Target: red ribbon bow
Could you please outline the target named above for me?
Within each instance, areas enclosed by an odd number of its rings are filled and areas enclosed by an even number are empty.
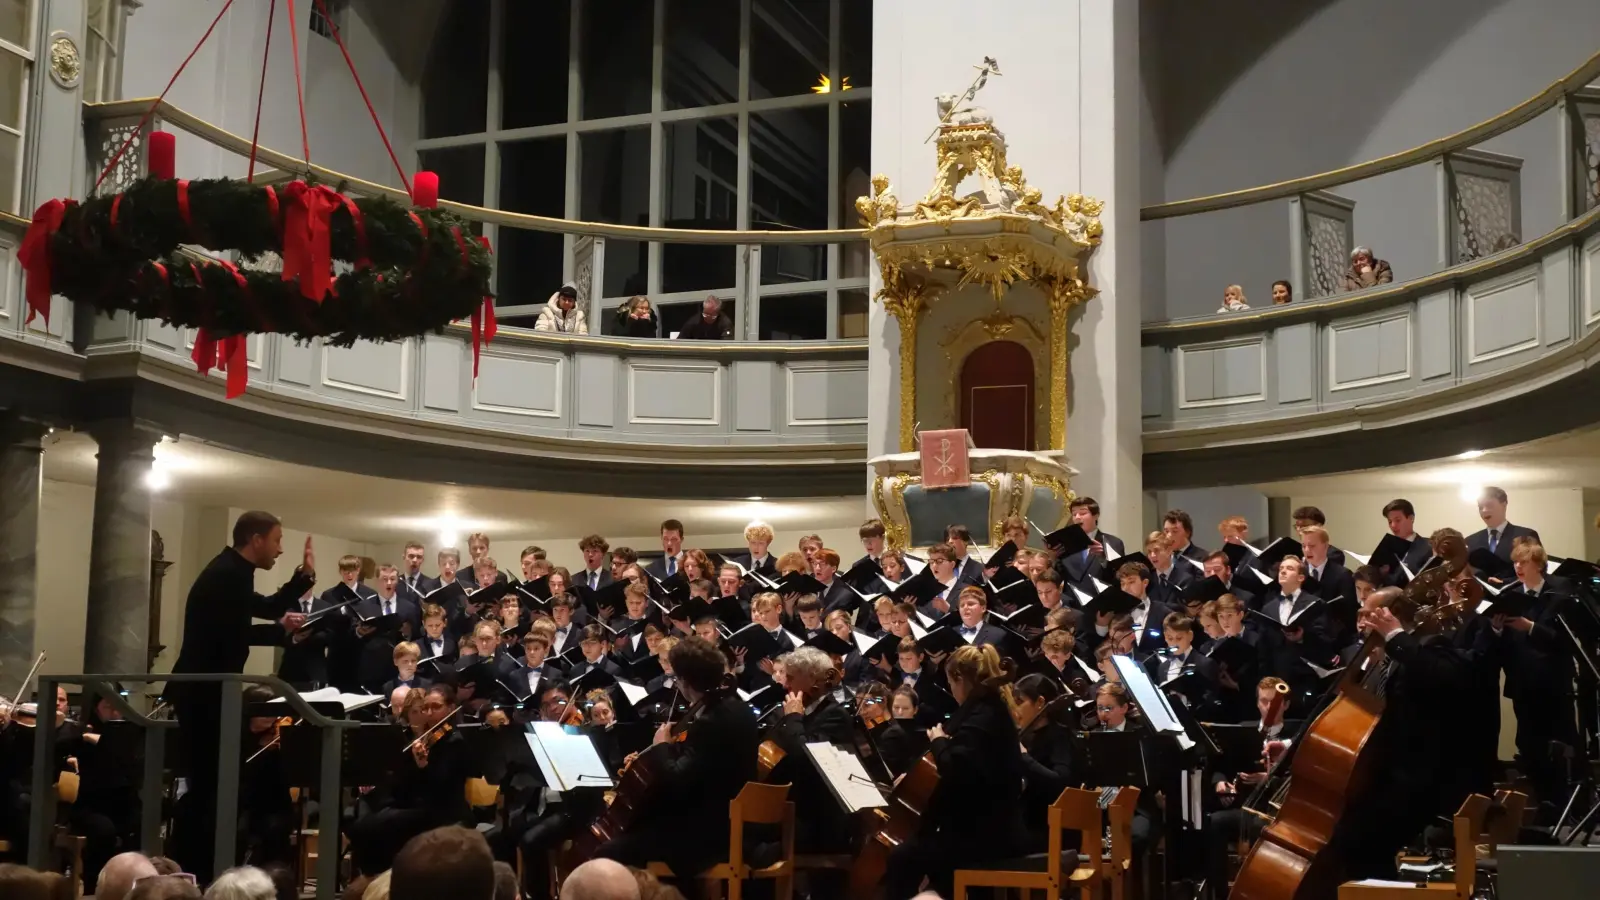
[[[287,281],[298,277],[302,296],[320,303],[328,292],[332,279],[330,220],[332,212],[341,205],[340,194],[325,186],[311,186],[297,180],[284,187],[283,235],[283,278]]]
[[[59,228],[67,210],[77,204],[70,200],[52,199],[39,206],[34,215],[18,252],[18,259],[27,274],[25,296],[29,311],[25,322],[30,325],[37,315],[42,315],[47,328],[52,304],[50,241]]]
[[[492,296],[487,294],[483,298],[480,307],[473,312],[471,318],[471,327],[473,346],[473,376],[475,381],[478,375],[482,345],[493,340],[497,333],[497,325]],[[451,232],[460,252],[463,265],[470,264],[470,251],[459,227],[452,227]],[[477,239],[487,252],[493,253],[489,240],[480,235]]]
[[[213,367],[226,373],[226,399],[233,399],[245,393],[248,377],[248,365],[245,335],[230,335],[218,341],[203,327],[197,332],[192,358],[201,374],[208,375]]]

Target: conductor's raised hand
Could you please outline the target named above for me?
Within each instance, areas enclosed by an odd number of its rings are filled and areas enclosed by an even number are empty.
[[[309,534],[305,541],[301,570],[315,582],[315,563],[312,538]]]

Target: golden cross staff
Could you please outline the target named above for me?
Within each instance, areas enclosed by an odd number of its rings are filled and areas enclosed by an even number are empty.
[[[949,119],[961,106],[975,98],[976,93],[986,85],[990,73],[999,76],[1003,75],[998,68],[998,64],[994,57],[985,56],[981,65],[972,66],[979,71],[972,83],[961,96],[941,118],[939,122],[925,140],[925,144],[937,135],[940,127],[948,123]]]

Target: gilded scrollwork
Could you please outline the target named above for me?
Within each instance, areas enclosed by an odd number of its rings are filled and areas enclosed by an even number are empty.
[[[1068,332],[1071,309],[1093,297],[1098,291],[1077,277],[1063,278],[1052,277],[1040,280],[1040,285],[1045,291],[1051,313],[1049,351],[1049,446],[1054,449],[1066,449],[1066,404],[1069,363]]]
[[[901,452],[913,450],[915,437],[916,371],[916,349],[918,326],[921,314],[941,290],[940,286],[896,266],[889,265],[879,257],[882,285],[876,296],[888,312],[895,317],[900,329],[900,416],[899,431]]]
[[[865,228],[873,228],[884,222],[892,221],[898,217],[898,200],[890,190],[890,183],[887,176],[880,174],[872,178],[874,194],[857,198],[855,204],[860,216],[861,225]]]

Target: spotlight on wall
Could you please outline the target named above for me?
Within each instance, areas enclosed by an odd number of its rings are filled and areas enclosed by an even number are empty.
[[[459,535],[454,531],[441,531],[438,536],[439,544],[440,548],[457,547]]]
[[[1485,455],[1486,451],[1474,449],[1462,452],[1456,456],[1458,459],[1467,460],[1472,460],[1477,459]]]
[[[162,464],[158,461],[153,463],[151,469],[146,473],[144,481],[147,489],[153,492],[160,492],[170,487],[171,481],[170,474]]]
[[[1475,503],[1481,495],[1483,490],[1483,486],[1476,482],[1464,482],[1460,485],[1459,496],[1462,501],[1468,503]]]

